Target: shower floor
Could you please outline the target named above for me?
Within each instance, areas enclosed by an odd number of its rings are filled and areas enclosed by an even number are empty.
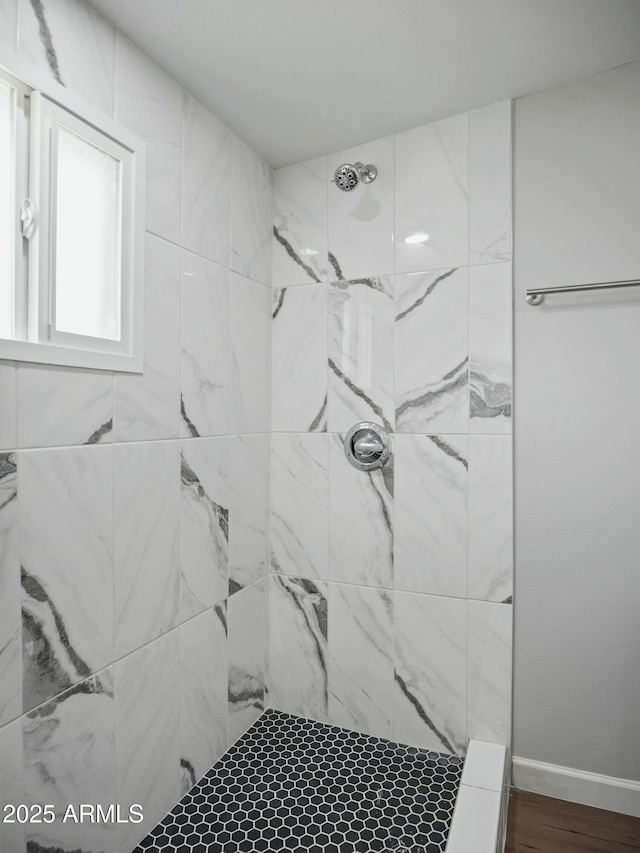
[[[303,851],[313,853],[363,853],[391,851],[413,853],[443,853],[462,772],[462,759],[391,742],[268,709],[263,715],[141,843],[135,851],[192,851],[196,853],[252,853],[262,851]]]

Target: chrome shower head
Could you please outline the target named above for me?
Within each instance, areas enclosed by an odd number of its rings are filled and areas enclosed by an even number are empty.
[[[376,167],[370,164],[366,166],[359,162],[353,164],[342,164],[336,170],[332,180],[341,191],[348,192],[354,190],[360,181],[366,184],[371,183],[377,177],[377,171]]]

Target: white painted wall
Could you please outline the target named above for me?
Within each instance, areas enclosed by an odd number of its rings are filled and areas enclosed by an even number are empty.
[[[640,63],[635,62],[562,87],[520,99],[515,107],[515,427],[516,537],[514,754],[524,758],[626,779],[640,780],[640,290],[549,298],[542,307],[528,307],[523,296],[526,288],[640,277]]]

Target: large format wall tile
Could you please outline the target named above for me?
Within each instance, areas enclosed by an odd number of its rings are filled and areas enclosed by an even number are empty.
[[[328,437],[324,435],[296,434],[276,434],[272,434],[271,487],[271,549],[270,560],[271,568],[276,572],[296,577],[326,579],[328,570]]]
[[[233,593],[251,584],[268,572],[268,526],[269,463],[270,447],[268,434],[248,436],[235,436],[230,439],[229,458],[229,591]]]
[[[264,578],[230,597],[228,604],[228,655],[229,667],[228,690],[229,713],[228,720],[228,745],[232,743],[246,731],[260,715],[265,705],[265,681],[268,648],[267,607],[268,578]]]
[[[509,745],[511,738],[511,689],[512,667],[512,605],[469,601],[468,640],[467,737]]]
[[[491,601],[510,601],[513,590],[513,525],[512,444],[510,436],[473,436],[469,437],[469,597]]]
[[[20,447],[41,447],[45,446],[108,443],[113,439],[113,374],[107,372],[22,363],[17,369],[18,395],[18,437]]]
[[[0,453],[0,725],[3,725],[22,713],[21,606],[18,517],[17,478],[16,453]]]
[[[328,429],[333,432],[346,432],[356,423],[362,421],[375,421],[392,431],[394,420],[393,390],[394,382],[394,305],[392,276],[335,283],[329,286],[328,319],[329,323],[328,346]]]
[[[26,801],[24,786],[23,729],[23,719],[19,718],[11,723],[0,728],[0,807],[4,816],[4,805],[11,804],[15,806]],[[9,823],[2,821],[0,825],[0,848],[11,853],[26,853],[25,824]]]
[[[398,432],[425,432],[466,433],[468,429],[468,291],[466,270],[450,269],[422,275],[396,276],[396,428]]]
[[[393,593],[382,590],[331,583],[329,589],[329,720],[334,725],[389,739],[393,738],[394,643],[393,634]]]
[[[398,134],[395,138],[395,272],[426,271],[466,265],[468,256],[468,115],[464,114]]]
[[[327,586],[326,582],[281,576],[272,576],[270,591],[270,668],[271,684],[270,703],[275,707],[286,712],[313,719],[324,720],[327,715]]]
[[[15,51],[17,32],[17,10],[18,0],[1,0],[0,5],[0,45]]]
[[[113,116],[115,34],[113,28],[87,4],[69,0],[59,0],[45,5],[40,1],[18,0],[18,51],[29,61],[50,75],[52,79],[81,95],[91,104],[97,107],[109,116]]]
[[[0,450],[13,450],[17,445],[17,372],[15,362],[1,361],[0,366],[0,399],[3,403],[0,407]]]
[[[398,435],[395,439],[395,588],[401,590],[459,597],[465,597],[467,590],[467,499],[468,477],[468,436],[447,436]]]
[[[52,804],[58,819],[50,824],[29,824],[26,829],[27,841],[37,850],[54,849],[79,850],[95,853],[116,853],[116,826],[114,822],[63,821],[62,817],[70,804],[78,815],[80,804],[100,805],[106,813],[110,805],[118,802],[116,791],[116,766],[114,720],[114,675],[112,666],[104,670],[23,717],[24,781],[27,804]]]
[[[395,614],[396,638],[395,655],[394,734],[398,741],[441,752],[463,754],[466,741],[467,602],[456,599],[396,592],[395,597]]]
[[[393,589],[393,547],[394,525],[393,492],[393,458],[381,469],[366,472],[355,469],[345,457],[342,434],[330,435],[329,457],[329,580]]]
[[[374,165],[378,171],[376,179],[370,184],[359,183],[353,192],[343,192],[333,183],[328,184],[328,240],[329,280],[349,280],[392,273],[394,269],[393,250],[394,221],[393,216],[393,137],[389,137],[331,154],[328,158],[328,178],[332,179],[337,168],[342,164],[360,162]]]
[[[181,251],[182,278],[181,293],[181,435],[191,437],[229,434],[229,275],[228,270],[190,252]]]
[[[327,281],[327,193],[328,189],[327,158],[321,157],[295,165],[276,170],[273,175],[274,185],[273,273],[272,281],[274,288]]]
[[[23,621],[24,711],[29,710],[98,671],[113,661],[114,623],[112,447],[90,447],[55,450],[25,451],[20,454],[19,489]]]
[[[147,442],[114,446],[115,568],[115,659],[120,658],[169,630],[177,624],[179,616],[179,546],[180,490],[179,482],[180,450],[178,442]]]
[[[231,245],[230,266],[232,270],[265,285],[271,285],[273,210],[270,168],[247,146],[236,137],[232,139],[232,197],[231,220]]]
[[[121,34],[116,34],[116,66],[115,119],[143,137],[146,144],[146,227],[148,231],[175,243],[180,241],[181,167],[183,93],[180,86],[165,74]]]
[[[469,264],[484,264],[511,260],[511,101],[503,101],[469,113]]]
[[[187,94],[185,98],[184,112],[182,162],[182,246],[187,249],[225,266],[229,266],[231,186],[231,135],[227,128],[198,102]]]
[[[177,437],[179,433],[180,399],[180,250],[171,244],[147,233],[145,245],[144,350],[144,374],[116,374],[114,390],[114,441],[133,441]]]
[[[182,771],[183,792],[193,786],[227,749],[227,677],[228,673],[226,604],[224,602],[180,626],[180,763]]]
[[[272,431],[310,432],[327,431],[327,285],[315,286],[276,289],[273,293],[272,328]]]
[[[270,361],[267,355],[270,347],[269,331],[272,291],[266,287],[231,272],[230,291],[230,337],[231,341],[230,366],[229,433],[234,434],[265,432],[269,431]]]
[[[184,620],[224,600],[228,594],[229,495],[229,439],[224,437],[182,441],[181,472],[180,581],[181,620]]]
[[[471,267],[469,271],[469,341],[470,363],[470,431],[477,433],[507,433],[511,432],[512,414],[512,330],[511,325],[512,307],[511,264],[493,264],[482,266]]]
[[[115,712],[117,787],[117,801],[126,812],[133,804],[143,805],[144,822],[118,826],[118,853],[129,853],[178,800],[180,795],[179,678],[179,632],[175,629],[115,664]]]

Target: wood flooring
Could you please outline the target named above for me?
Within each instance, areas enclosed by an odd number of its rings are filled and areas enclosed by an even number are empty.
[[[640,818],[632,817],[522,791],[512,790],[509,806],[506,853],[531,853],[536,850],[542,853],[630,853],[640,851]]]

